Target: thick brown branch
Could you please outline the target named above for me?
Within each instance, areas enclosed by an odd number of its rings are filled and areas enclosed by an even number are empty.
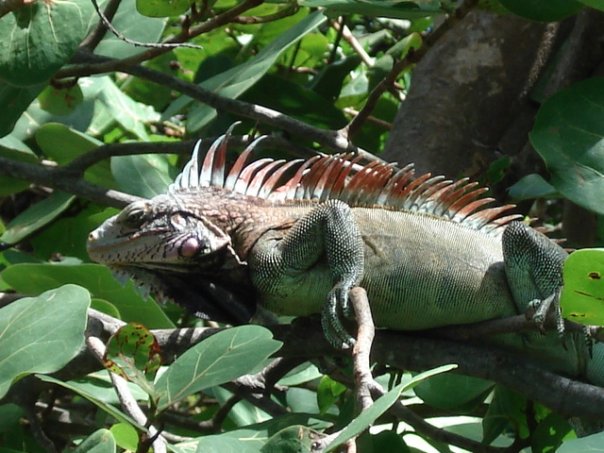
[[[146,154],[181,154],[186,156],[190,155],[197,141],[195,139],[177,142],[138,142],[116,143],[102,145],[83,154],[61,168],[63,172],[76,176],[80,175],[91,166],[105,159],[115,156]],[[311,149],[298,145],[278,136],[269,136],[259,144],[259,149],[270,148],[288,151],[297,156],[311,157],[317,154]],[[254,138],[246,134],[245,136],[230,136],[228,145],[235,146],[245,146]],[[204,137],[200,146],[202,152],[208,151],[209,147],[218,137]]]
[[[64,191],[101,204],[119,208],[121,208],[134,201],[140,198],[117,191],[96,186],[85,181],[81,178],[70,175],[64,173],[60,168],[42,164],[33,164],[0,157],[0,176],[8,176],[29,181],[35,184],[45,186]]]

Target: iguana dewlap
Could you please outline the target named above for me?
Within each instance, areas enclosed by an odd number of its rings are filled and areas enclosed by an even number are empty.
[[[164,195],[131,204],[92,233],[88,245],[90,257],[115,269],[128,272],[151,287],[152,292],[178,299],[186,287],[203,289],[203,281],[219,281],[219,287],[247,293],[254,292],[256,301],[277,314],[298,315],[321,313],[325,334],[334,345],[349,346],[351,337],[341,324],[341,316],[351,316],[347,293],[356,284],[366,288],[376,326],[399,330],[416,330],[488,320],[525,312],[530,303],[550,297],[562,285],[561,270],[567,252],[544,236],[506,214],[512,206],[485,208],[492,200],[481,196],[486,191],[465,179],[454,182],[428,175],[414,178],[412,166],[399,169],[390,164],[374,162],[362,166],[350,155],[324,156],[302,161],[260,160],[245,164],[258,140],[243,152],[226,176],[226,135],[213,144],[200,166],[197,146],[190,161]],[[503,336],[499,342],[541,357],[551,368],[576,376],[586,375],[591,382],[604,385],[604,354],[596,344],[594,360],[590,360],[583,340],[567,333],[567,350],[556,335]],[[188,290],[187,305],[191,306],[192,291]]]

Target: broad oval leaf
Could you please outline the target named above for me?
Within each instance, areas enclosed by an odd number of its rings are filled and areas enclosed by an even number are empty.
[[[45,155],[61,165],[67,164],[76,158],[104,144],[90,135],[76,130],[64,124],[50,122],[43,125],[35,132],[35,139]],[[105,160],[97,163],[88,168],[85,173],[85,178],[90,182],[110,188],[116,188],[116,184],[114,180],[110,169],[109,162]]]
[[[118,309],[124,321],[136,321],[144,324],[150,328],[173,328],[174,325],[160,307],[150,299],[146,300],[135,290],[133,283],[129,282],[121,286],[107,267],[97,264],[60,265],[44,263],[23,263],[11,265],[1,272],[2,279],[18,292],[29,294],[36,294],[70,282],[87,288],[93,296],[109,301]]]
[[[136,1],[123,1],[119,3],[119,7],[111,22],[114,27],[129,39],[146,43],[154,43],[159,42],[166,24],[166,19],[162,18],[152,18],[141,15],[136,9]],[[125,41],[108,30],[102,40],[96,48],[95,53],[113,58],[120,59],[129,57],[141,53],[141,48],[133,45]],[[103,8],[103,2],[99,2]]]
[[[488,381],[483,379],[457,374],[448,374],[446,375],[438,375],[422,382],[415,388],[416,395],[429,405],[438,408],[448,410],[459,408],[469,404],[476,405],[485,398],[486,392],[490,391],[494,385],[492,381]]]
[[[147,155],[117,156],[111,157],[111,168],[113,175],[121,190],[136,195],[147,198],[151,198],[157,195],[165,193],[169,185],[173,180],[170,172],[171,168],[169,158],[165,155],[149,154]]]
[[[86,438],[82,443],[80,443],[73,453],[116,453],[116,442],[111,431],[104,429],[99,429]]]
[[[508,190],[510,197],[515,200],[522,200],[549,197],[553,197],[557,195],[556,189],[550,184],[539,174],[528,174],[511,186]]]
[[[174,403],[198,391],[228,382],[233,379],[251,372],[281,346],[281,342],[274,340],[270,331],[260,326],[249,325],[232,328],[218,333],[201,342],[180,356],[157,381],[155,386],[159,396],[158,409],[162,410]]]
[[[90,302],[90,295],[85,289],[75,285],[66,285],[59,288],[48,291],[36,297],[20,299],[0,310],[0,398],[5,395],[13,381],[28,374],[35,373],[49,373],[61,369],[79,352],[84,342],[84,332],[87,322],[87,312]]]
[[[551,174],[551,184],[561,193],[575,203],[597,213],[604,214],[604,141],[604,78],[593,78],[578,83],[554,95],[544,103],[538,113],[534,127],[530,135],[531,143],[546,163]]]
[[[24,238],[51,222],[64,211],[66,210],[75,198],[75,196],[60,192],[54,192],[51,196],[39,202],[34,204],[21,213],[8,224],[5,232],[0,237],[0,241],[9,244],[16,244]]]
[[[604,325],[604,249],[581,249],[571,254],[564,263],[563,274],[564,285],[561,297],[561,305],[564,317],[582,324],[593,325]]]
[[[0,103],[3,107],[2,115],[0,115],[0,137],[4,136],[12,131],[22,114],[43,89],[45,85],[41,84],[29,87],[17,87],[0,80]]]
[[[8,13],[0,22],[0,60],[0,77],[14,86],[32,86],[46,81],[71,58],[87,31],[89,17],[94,13],[92,5],[88,0],[56,0],[24,3],[17,9]]]
[[[75,107],[79,105],[83,100],[83,94],[79,84],[75,84],[65,88],[57,88],[51,85],[47,86],[39,95],[38,100],[41,108],[55,115],[66,115],[73,111]]]
[[[161,364],[160,347],[154,335],[144,326],[138,323],[129,323],[122,327],[110,337],[103,360],[104,366],[111,371],[136,384],[153,397],[154,393],[153,380]]]

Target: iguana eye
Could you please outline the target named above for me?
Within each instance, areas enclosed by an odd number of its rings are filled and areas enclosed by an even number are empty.
[[[124,224],[127,226],[136,227],[140,225],[144,219],[146,213],[147,213],[149,205],[147,201],[138,201],[140,202],[135,202],[127,206],[122,212],[118,214],[116,221]]]
[[[176,213],[171,215],[170,220],[171,225],[177,228],[182,228],[186,226],[187,222],[185,217],[178,213]]]

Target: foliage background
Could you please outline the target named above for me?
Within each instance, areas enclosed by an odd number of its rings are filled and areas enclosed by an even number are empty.
[[[166,440],[175,451],[308,451],[324,430],[350,437],[372,423],[386,429],[363,434],[356,442],[362,451],[446,451],[452,444],[474,451],[520,450],[549,451],[576,435],[554,402],[561,399],[565,381],[557,381],[546,409],[536,387],[541,376],[521,361],[508,361],[497,351],[484,351],[421,338],[377,336],[375,355],[392,348],[404,369],[420,370],[455,362],[466,375],[437,376],[412,389],[416,382],[383,364],[374,371],[390,389],[373,414],[355,414],[350,363],[335,351],[331,357],[315,323],[272,332],[285,343],[280,359],[248,381],[240,376],[258,372],[278,346],[265,329],[253,325],[198,343],[209,331],[175,305],[162,306],[138,294],[131,282],[122,287],[104,267],[90,262],[85,250],[87,233],[130,201],[164,192],[199,136],[210,142],[236,120],[243,121],[236,134],[270,133],[261,152],[275,157],[309,156],[320,151],[372,153],[391,161],[416,162],[418,169],[453,176],[467,175],[489,184],[498,200],[516,200],[522,213],[545,220],[545,226],[578,247],[601,244],[604,155],[604,19],[600,0],[401,1],[357,0],[205,0],[199,1],[109,0],[98,5],[120,36],[108,31],[89,0],[30,2],[8,0],[0,4],[0,219],[0,305],[0,451],[99,450],[147,451],[155,427],[166,428]],[[117,320],[136,322],[109,343],[105,364],[136,383],[129,392],[149,421],[122,412],[113,384],[97,359],[105,349],[90,338],[106,338],[121,325]],[[154,330],[155,338],[145,329],[177,329],[195,325],[199,334],[178,342]],[[560,449],[600,448],[601,437],[566,442]],[[401,391],[408,410],[386,412]],[[167,372],[188,378],[172,389],[165,386]],[[166,365],[179,356],[156,381],[158,347]],[[572,398],[586,398],[596,414],[600,395],[577,393]],[[205,382],[214,359],[219,365],[216,379]],[[249,138],[239,134],[233,140],[234,150]],[[494,360],[477,365],[474,353]],[[215,358],[197,363],[210,350]],[[477,376],[507,384],[495,386]],[[88,306],[99,311],[87,317]]]

